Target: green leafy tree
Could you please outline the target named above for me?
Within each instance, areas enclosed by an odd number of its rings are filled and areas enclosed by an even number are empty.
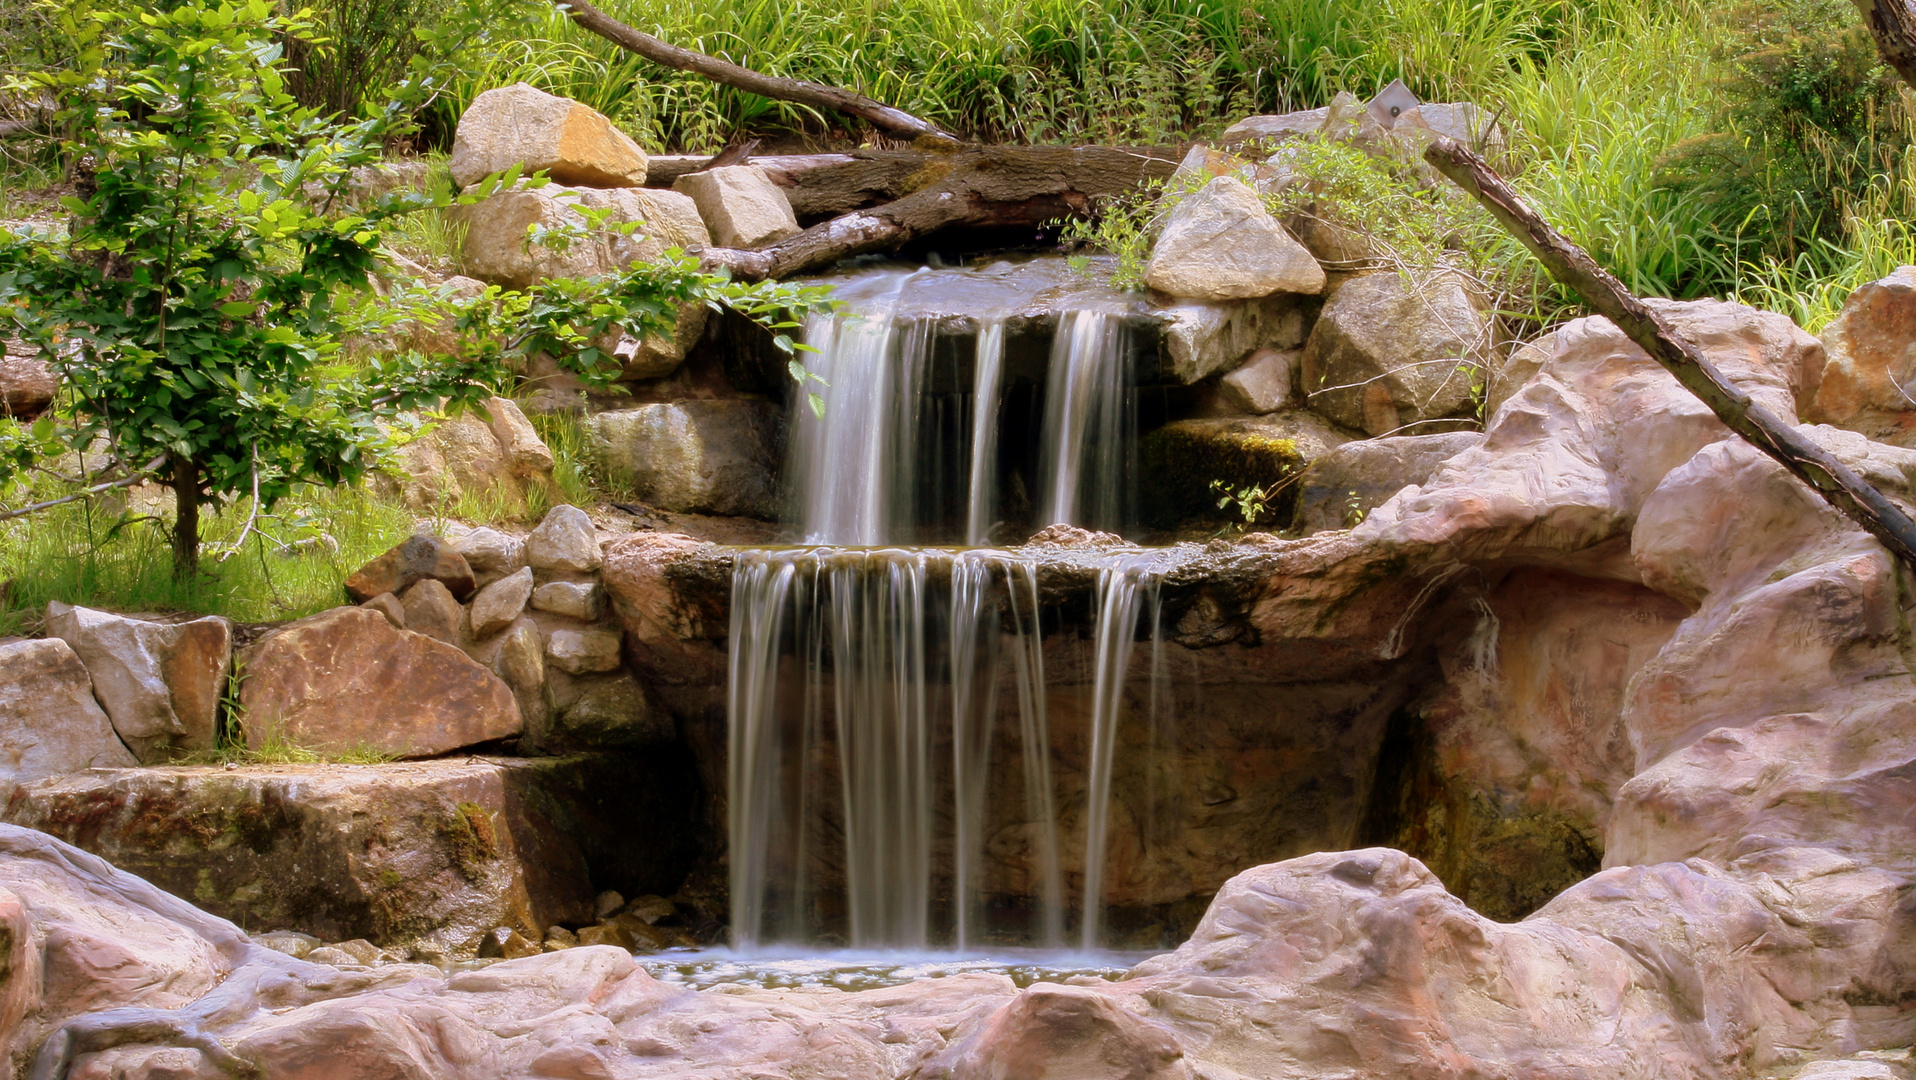
[[[780,330],[792,323],[790,309],[825,305],[823,292],[778,285],[748,287],[702,273],[680,254],[592,281],[554,281],[522,294],[492,290],[453,315],[477,345],[451,356],[401,352],[365,362],[349,355],[343,343],[422,311],[381,301],[371,288],[385,233],[399,217],[455,199],[402,191],[361,206],[344,197],[352,168],[377,162],[386,143],[433,89],[430,75],[409,82],[407,94],[376,116],[342,125],[294,102],[281,71],[283,43],[308,29],[264,0],[101,12],[100,68],[46,75],[42,88],[59,95],[75,136],[63,149],[76,164],[77,194],[64,201],[72,219],[66,235],[0,233],[0,316],[40,349],[63,378],[63,424],[0,425],[0,483],[42,455],[62,449],[105,448],[123,483],[149,477],[170,486],[176,507],[170,535],[176,575],[191,576],[198,566],[202,507],[249,495],[256,513],[301,485],[355,482],[390,448],[380,422],[407,408],[468,408],[503,382],[513,355],[546,348],[593,383],[617,377],[616,363],[590,347],[590,332],[623,328],[641,337],[670,333],[672,305],[682,302],[731,303]],[[456,198],[470,202],[519,179],[508,173]]]

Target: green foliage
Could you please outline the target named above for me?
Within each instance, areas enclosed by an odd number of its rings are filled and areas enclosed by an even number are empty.
[[[380,413],[449,398],[456,404],[476,399],[490,370],[485,362],[403,355],[354,373],[339,366],[340,337],[363,327],[352,294],[368,295],[384,222],[426,205],[417,193],[396,194],[354,214],[338,210],[337,194],[351,168],[379,160],[382,138],[401,123],[399,109],[344,128],[332,129],[286,95],[275,38],[304,30],[261,0],[215,6],[185,4],[165,12],[102,12],[105,63],[99,77],[75,84],[66,72],[38,80],[79,127],[68,153],[87,164],[79,193],[64,200],[73,222],[66,238],[0,233],[0,303],[62,375],[72,422],[62,433],[75,449],[101,440],[122,468],[164,473],[177,496],[176,566],[185,573],[197,563],[197,505],[247,493],[267,508],[301,484],[355,481],[377,459]]]
[[[435,317],[444,297],[416,291],[388,304],[370,288],[388,228],[408,215],[454,202],[450,189],[393,192],[351,210],[341,196],[352,169],[380,161],[384,141],[407,128],[410,105],[432,82],[423,77],[377,116],[341,126],[294,104],[281,73],[282,39],[300,37],[306,24],[276,14],[268,0],[102,13],[104,66],[83,80],[76,69],[43,73],[32,85],[60,97],[77,132],[66,150],[87,169],[77,195],[64,200],[74,222],[67,236],[0,231],[0,312],[63,376],[66,424],[25,433],[0,421],[0,485],[16,478],[31,450],[102,445],[118,473],[157,475],[173,488],[175,573],[188,576],[199,562],[198,506],[245,496],[264,512],[304,484],[339,485],[359,480],[389,447],[380,423],[405,409],[466,409],[504,383],[507,362],[540,351],[557,356],[589,383],[610,384],[621,366],[598,345],[615,329],[643,338],[670,334],[679,303],[731,304],[770,327],[787,350],[799,315],[827,306],[826,291],[778,284],[748,285],[705,274],[679,252],[593,280],[552,279],[524,293],[495,289],[457,308],[454,322],[471,340],[451,355],[402,351],[372,358],[348,357],[342,342],[412,318]],[[456,197],[469,203],[519,179],[514,169]],[[575,237],[557,230],[528,240],[562,245]]]
[[[1248,527],[1256,524],[1261,516],[1268,512],[1271,503],[1278,493],[1276,488],[1269,489],[1259,484],[1232,485],[1221,479],[1213,479],[1210,485],[1211,491],[1218,495],[1217,507],[1222,510],[1233,510],[1241,520],[1243,526]]]

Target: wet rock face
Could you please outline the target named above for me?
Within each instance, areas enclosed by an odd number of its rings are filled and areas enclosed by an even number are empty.
[[[1444,461],[1483,442],[1483,435],[1471,431],[1445,434],[1400,436],[1348,441],[1329,448],[1311,460],[1296,482],[1297,489],[1294,527],[1305,534],[1353,527],[1369,512],[1405,488],[1427,482]]]

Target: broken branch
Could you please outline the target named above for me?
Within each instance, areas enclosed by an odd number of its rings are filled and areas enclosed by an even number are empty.
[[[1875,538],[1912,569],[1916,569],[1916,521],[1829,452],[1730,382],[1714,364],[1589,256],[1552,227],[1477,155],[1451,139],[1437,138],[1425,151],[1426,160],[1476,198],[1546,266],[1556,279],[1577,293],[1592,309],[1614,323],[1712,410],[1728,428],[1782,465]]]
[[[767,75],[705,54],[675,46],[637,30],[601,12],[587,0],[554,0],[578,26],[627,50],[663,66],[694,73],[721,84],[769,98],[812,106],[861,119],[891,137],[911,139],[928,136],[957,143],[963,140],[929,122],[858,93],[801,80]]]

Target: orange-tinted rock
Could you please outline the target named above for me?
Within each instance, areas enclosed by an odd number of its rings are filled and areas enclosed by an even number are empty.
[[[1916,348],[1916,266],[1905,266],[1883,279],[1864,285],[1853,292],[1839,315],[1820,334],[1827,355],[1820,385],[1804,414],[1806,420],[1848,428],[1878,441],[1904,446],[1916,445]]]
[[[453,646],[410,631],[395,629],[383,614],[362,607],[336,608],[275,631],[247,650],[244,662],[246,678],[241,694],[247,743],[257,748],[275,736],[312,749],[335,753],[367,748],[402,757],[426,757],[519,734],[522,720],[509,686]]]
[[[543,169],[554,182],[602,188],[641,187],[646,180],[647,158],[637,144],[597,111],[572,100],[545,93],[523,82],[480,93],[459,119],[449,164],[455,181],[463,187],[473,184],[487,175],[519,165],[525,175]]]
[[[445,541],[427,534],[416,534],[361,568],[345,581],[345,591],[357,603],[363,603],[383,593],[399,594],[418,581],[429,578],[441,581],[457,599],[463,600],[473,592],[475,585],[473,571],[461,554]]]
[[[49,605],[46,630],[72,647],[92,676],[95,693],[123,741],[146,764],[164,759],[174,750],[210,749],[215,745],[219,707],[231,665],[232,626],[225,618],[210,617],[179,623],[160,623],[55,602]]]

